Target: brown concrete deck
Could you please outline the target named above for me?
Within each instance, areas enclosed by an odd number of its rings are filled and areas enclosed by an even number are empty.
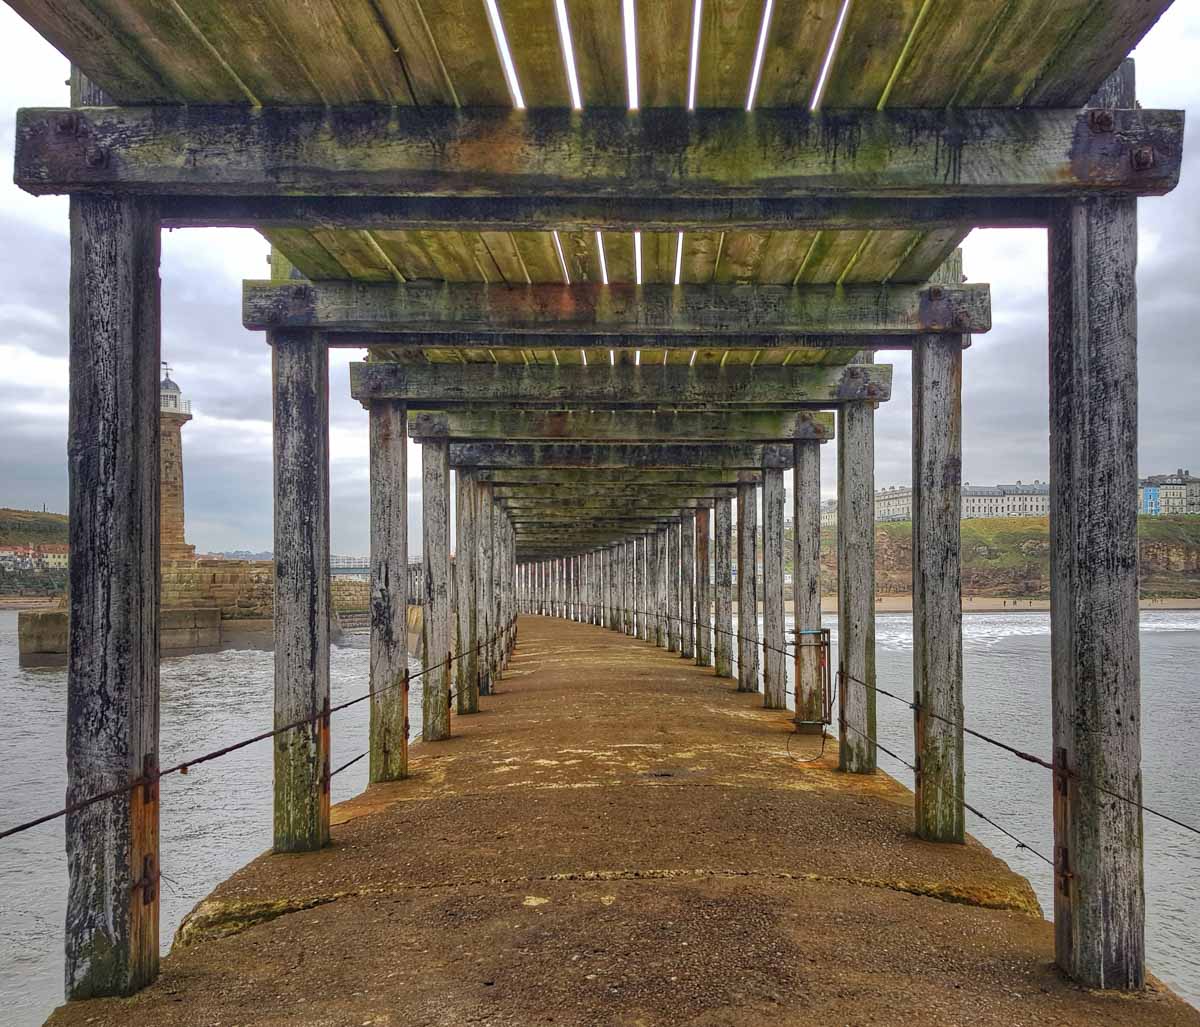
[[[1200,1025],[1200,1014],[1160,987],[1134,998],[1083,992],[1052,967],[1052,936],[1027,883],[978,844],[937,847],[911,836],[911,795],[891,779],[841,776],[831,744],[823,761],[802,766],[787,756],[788,718],[675,655],[606,630],[539,618],[523,618],[513,664],[480,715],[454,720],[454,740],[415,748],[412,780],[372,789],[335,809],[334,845],[316,855],[260,857],[216,890],[185,925],[157,983],[133,999],[80,1003],[55,1013],[53,1024],[573,1025],[928,1024],[1043,1024]],[[815,754],[816,740],[794,736],[793,755]]]

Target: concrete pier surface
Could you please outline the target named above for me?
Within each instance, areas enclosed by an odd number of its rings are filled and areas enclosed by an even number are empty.
[[[1082,991],[1053,967],[1054,937],[1027,882],[972,839],[964,846],[923,843],[912,834],[912,794],[889,777],[840,774],[832,740],[818,760],[819,740],[793,734],[787,712],[762,710],[762,697],[653,645],[596,627],[522,616],[513,661],[478,715],[454,717],[451,740],[413,747],[409,780],[374,786],[333,811],[332,846],[307,855],[261,856],[219,887],[184,923],[158,980],[133,998],[74,1002],[50,1018],[57,1025],[187,1024],[572,1025],[930,1024],[1199,1025],[1200,1014],[1157,983],[1135,996]]]

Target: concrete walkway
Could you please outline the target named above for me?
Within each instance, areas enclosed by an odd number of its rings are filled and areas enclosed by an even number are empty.
[[[1052,936],[1027,883],[979,845],[936,846],[911,836],[911,794],[885,775],[861,778],[837,774],[834,745],[814,764],[794,762],[817,753],[816,739],[791,736],[786,714],[761,710],[761,696],[736,694],[731,683],[655,647],[597,628],[527,616],[510,669],[479,715],[454,720],[454,740],[415,747],[411,780],[374,788],[335,809],[334,845],[318,854],[259,858],[215,891],[185,924],[157,984],[133,999],[81,1003],[56,1013],[54,1024],[532,1025],[971,1024],[1200,1025],[1200,1014],[1160,988],[1132,998],[1082,992],[1052,967]]]

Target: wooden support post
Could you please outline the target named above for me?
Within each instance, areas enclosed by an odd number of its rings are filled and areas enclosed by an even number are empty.
[[[669,601],[668,594],[669,570],[669,543],[668,532],[666,528],[658,530],[656,536],[655,589],[655,643],[661,648],[667,649],[669,632],[668,621]]]
[[[913,395],[912,560],[914,729],[918,773],[915,777],[915,826],[917,835],[929,841],[960,842],[964,840],[964,777],[960,544],[961,494],[961,410],[962,342],[952,337],[925,337],[914,348],[912,361]]]
[[[448,443],[440,440],[429,440],[422,445],[422,506],[424,583],[423,654],[426,671],[422,677],[423,699],[423,741],[447,739],[450,734],[449,696],[453,670],[449,663],[452,641],[450,597],[449,532],[449,478]]]
[[[67,804],[127,785],[159,770],[159,397],[160,341],[159,220],[153,201],[107,196],[73,196],[70,201],[70,401],[68,442],[70,561],[67,727]],[[65,831],[69,882],[66,923],[66,996],[72,1000],[134,993],[157,978],[159,962],[159,792],[157,779],[117,797],[67,815]]]
[[[1126,198],[1097,198],[1056,204],[1049,225],[1052,714],[1056,777],[1054,793],[1055,865],[1054,917],[1057,963],[1084,987],[1136,990],[1144,986],[1143,828],[1140,808],[1112,797],[1114,793],[1141,802],[1140,708],[1137,519],[1132,497],[1137,487],[1137,201]],[[1128,61],[1106,82],[1092,104],[1122,108],[1135,107],[1133,64]]]
[[[477,570],[476,593],[477,613],[476,617],[480,648],[477,667],[479,695],[491,695],[494,671],[496,646],[493,637],[497,629],[494,616],[493,585],[495,558],[495,535],[496,509],[494,499],[494,484],[480,480],[477,484]]]
[[[477,537],[477,485],[469,472],[456,471],[456,533],[455,576],[457,583],[457,599],[454,610],[457,628],[457,651],[461,657],[456,661],[454,674],[457,712],[461,714],[477,713],[479,709],[478,642],[478,611],[475,599],[477,592],[475,580],[478,550]]]
[[[785,648],[783,566],[784,548],[784,517],[785,493],[782,468],[763,468],[763,563],[762,586],[763,608],[763,673],[764,707],[772,709],[786,709],[787,671]]]
[[[855,402],[839,407],[838,442],[838,505],[839,729],[839,769],[857,773],[872,773],[876,767],[875,621],[874,574],[873,407],[869,403]]]
[[[407,455],[406,412],[403,404],[390,401],[372,401],[369,409],[371,551],[370,556],[370,670],[369,779],[372,783],[401,779],[407,775],[408,735],[408,676],[407,575],[408,566],[407,521]]]
[[[733,589],[732,560],[733,543],[732,510],[733,500],[729,498],[717,498],[715,502],[715,554],[714,561],[715,583],[715,611],[714,634],[715,672],[718,677],[733,677],[733,622],[732,611]]]
[[[633,544],[632,540],[627,540],[620,545],[619,569],[620,603],[620,630],[626,635],[630,634],[631,627],[630,618],[630,597],[631,593],[630,582],[630,564]]]
[[[695,574],[695,601],[696,639],[695,658],[698,666],[706,667],[711,664],[711,578],[710,555],[711,515],[709,507],[705,506],[697,509],[695,516],[696,555]]]
[[[759,661],[756,572],[757,526],[757,485],[752,482],[739,482],[737,489],[737,552],[738,617],[737,621],[738,691],[758,692]]]
[[[666,529],[667,543],[666,583],[668,651],[678,653],[680,649],[680,593],[681,571],[680,534],[679,524],[672,524]]]
[[[275,654],[275,727],[307,719],[304,725],[275,736],[274,846],[277,853],[317,849],[329,841],[329,553],[328,352],[324,341],[316,332],[270,332],[274,394],[274,545],[276,572],[274,614]]]
[[[823,733],[822,655],[816,633],[822,625],[820,577],[820,444],[814,441],[795,442],[793,497],[793,618],[796,635],[795,681],[797,730],[804,733]]]
[[[695,518],[692,511],[684,510],[680,526],[680,653],[683,658],[693,659],[695,655],[695,631],[696,615],[694,586],[695,574]]]
[[[613,544],[600,552],[599,556],[604,565],[608,608],[607,613],[607,619],[604,625],[610,630],[618,631],[619,605],[619,591],[617,573],[617,546]]]

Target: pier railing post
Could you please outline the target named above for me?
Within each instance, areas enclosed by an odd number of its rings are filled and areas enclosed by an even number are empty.
[[[695,516],[696,553],[695,558],[696,664],[705,668],[711,664],[712,635],[711,622],[711,578],[710,555],[711,515],[710,507],[706,505],[697,509]]]
[[[715,555],[714,560],[715,590],[715,612],[714,635],[715,672],[718,677],[733,677],[732,600],[733,596],[732,555],[733,544],[732,513],[733,500],[729,496],[715,499],[714,514]]]
[[[405,404],[387,400],[372,400],[369,406],[370,513],[370,647],[369,780],[375,782],[399,779],[407,775],[407,685],[401,685],[408,668],[407,585],[408,562],[407,485],[407,429]]]
[[[693,659],[695,654],[696,615],[695,600],[695,517],[693,511],[684,509],[680,529],[680,653],[683,658]]]
[[[961,491],[961,412],[962,338],[951,336],[924,336],[913,346],[912,527],[913,676],[915,741],[918,771],[915,777],[915,816],[917,836],[931,841],[962,842],[964,837],[964,782],[960,545]]]
[[[782,467],[765,467],[763,471],[763,577],[762,585],[763,607],[763,675],[764,707],[772,709],[786,709],[787,673],[785,649],[785,631],[783,578],[785,490]]]
[[[838,486],[839,692],[839,768],[850,773],[872,773],[876,768],[875,622],[874,576],[874,496],[873,407],[868,401],[844,403],[838,410],[837,442],[838,450]]]
[[[1057,962],[1084,987],[1140,989],[1145,982],[1142,815],[1139,808],[1104,791],[1141,800],[1140,708],[1137,517],[1133,498],[1137,487],[1137,200],[1106,197],[1055,203],[1049,223],[1051,597],[1052,704],[1055,774],[1054,803],[1055,863],[1054,913]],[[1105,83],[1092,105],[1121,108],[1135,107],[1133,63],[1127,60]]]
[[[817,635],[803,633],[818,631],[822,625],[820,573],[820,443],[813,441],[796,441],[794,446],[793,519],[793,598],[796,653],[796,714],[797,730],[806,733],[823,733],[823,708],[821,652],[816,643]]]
[[[274,846],[277,853],[317,849],[329,841],[329,630],[330,626],[328,350],[324,339],[314,331],[271,331],[274,398],[275,697],[274,712],[276,728],[303,719],[307,722],[274,737]]]
[[[450,601],[449,528],[449,443],[439,439],[428,439],[422,443],[422,507],[424,579],[423,656],[426,672],[422,676],[423,741],[446,739],[450,734],[449,694],[453,668],[446,662],[451,652],[452,636]]]
[[[160,349],[159,219],[153,201],[117,196],[85,195],[70,198],[70,414],[68,437],[70,563],[67,722],[67,803],[128,785],[159,768],[159,391]],[[68,878],[66,926],[66,993],[68,1000],[133,993],[156,978],[159,964],[159,819],[157,779],[115,798],[67,815],[65,828]]]
[[[759,662],[756,573],[757,526],[757,484],[753,480],[739,481],[737,488],[738,600],[738,691],[751,692],[758,691]]]

